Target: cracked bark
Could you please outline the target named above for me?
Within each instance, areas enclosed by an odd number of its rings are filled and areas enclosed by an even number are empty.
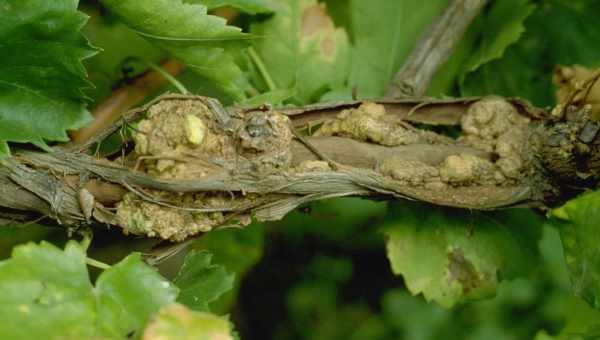
[[[532,143],[530,172],[521,178],[495,183],[473,182],[449,183],[429,188],[424,181],[399,180],[379,170],[381,163],[391,159],[401,162],[416,162],[425,166],[437,167],[451,156],[472,157],[493,164],[498,158],[496,151],[484,150],[456,139],[389,146],[346,136],[306,136],[307,141],[338,165],[337,170],[326,168],[303,170],[300,166],[303,162],[320,160],[318,156],[295,139],[289,146],[291,160],[287,166],[262,173],[251,167],[241,167],[237,160],[229,162],[216,171],[197,178],[160,178],[134,169],[131,163],[98,159],[81,151],[56,148],[54,153],[27,151],[17,152],[0,167],[0,206],[2,219],[25,221],[41,216],[48,216],[60,223],[69,226],[84,225],[91,218],[92,222],[119,225],[114,209],[127,193],[136,191],[137,199],[170,209],[207,213],[219,212],[224,218],[219,224],[244,223],[244,217],[253,216],[260,220],[277,220],[298,206],[311,201],[334,197],[351,196],[417,200],[439,205],[473,209],[499,209],[518,206],[545,207],[559,204],[585,189],[594,187],[599,179],[600,159],[600,141],[598,125],[589,119],[585,110],[572,110],[561,120],[518,99],[510,99],[506,102],[530,122],[522,127]],[[432,127],[449,126],[459,129],[461,118],[479,98],[445,100],[415,100],[382,101],[387,117],[420,132]],[[330,121],[345,110],[359,108],[360,101],[276,110],[290,118],[294,126],[301,128]],[[236,198],[215,205],[187,206],[156,198],[155,192],[168,192],[182,195],[186,193],[226,194]],[[176,105],[183,101],[201,101],[216,118],[225,113],[215,100],[195,96],[167,95],[140,109],[130,112],[127,119],[134,119],[152,105],[171,101]],[[237,129],[223,129],[235,137],[238,130],[247,128],[248,122],[245,117],[253,111],[234,109],[229,111]],[[95,198],[91,216],[87,216],[80,197],[83,188]],[[99,139],[120,127],[116,124],[97,137]]]

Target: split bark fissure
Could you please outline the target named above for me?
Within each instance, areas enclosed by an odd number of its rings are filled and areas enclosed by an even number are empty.
[[[574,111],[559,121],[522,101],[496,97],[447,100],[410,100],[380,103],[356,102],[278,110],[268,108],[223,110],[214,100],[195,96],[168,96],[144,108],[147,117],[138,125],[134,138],[137,148],[124,158],[113,161],[98,159],[84,153],[58,149],[53,153],[24,151],[5,161],[0,169],[0,206],[5,208],[0,217],[15,218],[15,211],[27,216],[33,212],[50,217],[65,225],[83,225],[91,219],[96,222],[120,226],[125,232],[179,241],[191,236],[223,225],[248,223],[252,215],[260,220],[276,220],[303,203],[326,198],[352,196],[418,200],[438,205],[475,209],[497,209],[518,206],[542,206],[555,204],[573,195],[573,187],[594,186],[598,178],[599,143],[585,111]],[[301,126],[297,121],[306,121],[305,114],[321,123],[314,136],[305,136],[305,141],[330,160],[325,161],[294,138],[290,125]],[[434,125],[452,125],[463,133],[457,138],[451,138],[424,127],[426,121]],[[436,109],[444,119],[435,121]],[[92,198],[83,203],[81,197]]]

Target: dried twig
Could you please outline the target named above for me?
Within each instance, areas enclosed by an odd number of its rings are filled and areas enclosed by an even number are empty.
[[[167,80],[157,71],[151,70],[134,79],[132,82],[131,82],[113,91],[112,94],[103,101],[93,110],[92,115],[94,118],[93,122],[85,127],[71,133],[71,141],[70,146],[80,145],[84,144],[91,138],[119,119],[124,112],[138,105],[147,98],[150,94],[166,84]],[[161,63],[161,68],[169,74],[175,76],[183,71],[184,65],[172,59],[169,59]]]
[[[422,35],[416,46],[394,78],[386,95],[391,98],[412,97],[420,97],[424,95],[431,80],[440,67],[446,62],[461,39],[472,21],[478,14],[486,3],[486,0],[451,0],[449,5],[441,16],[433,22],[429,29]]]

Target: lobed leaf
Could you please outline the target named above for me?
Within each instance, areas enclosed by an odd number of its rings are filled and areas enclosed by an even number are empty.
[[[479,43],[467,61],[462,76],[463,80],[465,75],[476,70],[481,66],[493,60],[501,57],[507,47],[518,41],[525,29],[524,24],[525,20],[533,13],[535,7],[530,0],[507,0],[494,2],[490,9],[483,17],[479,17],[475,23],[471,31],[476,30],[480,31]]]
[[[435,209],[423,204],[412,203],[395,206],[394,215],[398,218],[383,228],[387,238],[387,253],[394,273],[402,275],[408,288],[413,295],[422,293],[428,301],[432,300],[444,307],[450,307],[466,301],[491,297],[496,293],[497,286],[502,279],[515,277],[525,274],[533,267],[537,252],[537,241],[540,236],[540,221],[532,212],[524,210],[489,214],[446,208]]]
[[[494,60],[501,58],[508,47],[516,43],[521,37],[525,29],[525,21],[533,13],[536,6],[532,4],[530,0],[507,0],[492,2],[474,21],[470,26],[465,35],[446,64],[440,69],[434,78],[428,92],[432,95],[448,94],[452,89],[452,85],[462,84],[468,75]],[[511,71],[511,76],[518,79],[519,75]],[[528,72],[528,69],[523,69],[519,72]],[[531,69],[535,69],[535,65]]]
[[[0,339],[33,339],[37,338],[52,339],[124,338],[141,330],[146,321],[162,306],[174,302],[178,290],[152,269],[142,262],[139,254],[132,254],[116,265],[106,270],[99,277],[95,288],[92,284],[87,271],[85,250],[77,243],[70,240],[64,250],[45,242],[38,245],[31,243],[14,248],[11,258],[0,263],[0,314],[4,322],[0,323]]]
[[[596,308],[600,308],[600,250],[598,246],[600,239],[600,226],[598,222],[600,218],[600,191],[588,193],[570,201],[561,207],[553,210],[551,223],[558,228],[561,234],[566,261],[570,271],[572,284],[574,292]]]
[[[202,251],[192,250],[186,257],[182,266],[174,281],[174,282],[181,290],[178,300],[181,303],[195,310],[205,311],[209,311],[209,303],[215,300],[224,293],[228,291],[233,287],[234,279],[234,275],[226,272],[224,267],[219,265],[211,264],[212,258],[212,254],[207,251]]]
[[[79,128],[86,124],[90,119],[82,89],[91,85],[85,79],[86,73],[81,60],[94,55],[96,51],[79,32],[87,20],[87,16],[77,10],[78,0],[0,0],[0,157],[6,156],[9,152],[7,142],[33,143],[40,147],[47,149],[46,141],[68,141],[66,130]]]
[[[206,312],[193,311],[180,304],[175,303],[163,307],[148,325],[144,332],[142,340],[191,340],[196,339],[205,340],[233,340],[231,325],[226,319],[217,316]]]
[[[251,25],[251,32],[262,38],[253,41],[259,60],[253,62],[265,64],[264,69],[250,74],[252,82],[261,88],[262,92],[280,90],[291,90],[297,94],[290,101],[296,104],[305,104],[318,101],[321,96],[330,90],[345,84],[348,71],[350,53],[348,37],[343,29],[335,27],[331,18],[327,15],[324,5],[320,4],[315,0],[281,0],[277,10],[271,18]]]
[[[247,83],[241,70],[234,60],[236,54],[249,45],[250,36],[241,32],[240,28],[228,25],[225,19],[207,14],[207,7],[199,4],[187,4],[179,0],[102,0],[101,3],[121,18],[123,22],[147,39],[182,61],[196,73],[213,81],[217,86],[236,100],[244,100]]]

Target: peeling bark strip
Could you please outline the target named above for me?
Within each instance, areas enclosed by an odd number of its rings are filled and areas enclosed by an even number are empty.
[[[567,110],[565,117],[555,117],[520,100],[494,97],[441,100],[408,100],[327,104],[276,110],[266,107],[251,110],[222,108],[214,99],[194,96],[168,95],[126,115],[127,122],[144,113],[134,135],[135,150],[113,161],[96,158],[75,150],[58,149],[53,153],[21,151],[0,166],[1,218],[27,220],[33,214],[50,216],[62,224],[76,226],[92,221],[121,227],[124,232],[180,241],[195,234],[228,224],[248,224],[252,215],[259,220],[277,220],[301,204],[331,197],[356,196],[419,200],[439,205],[475,209],[496,209],[520,206],[544,207],[560,203],[582,190],[597,185],[600,166],[600,127],[590,119],[587,110]],[[310,135],[301,138],[296,129],[311,131]],[[117,124],[99,135],[105,136],[119,128]]]

